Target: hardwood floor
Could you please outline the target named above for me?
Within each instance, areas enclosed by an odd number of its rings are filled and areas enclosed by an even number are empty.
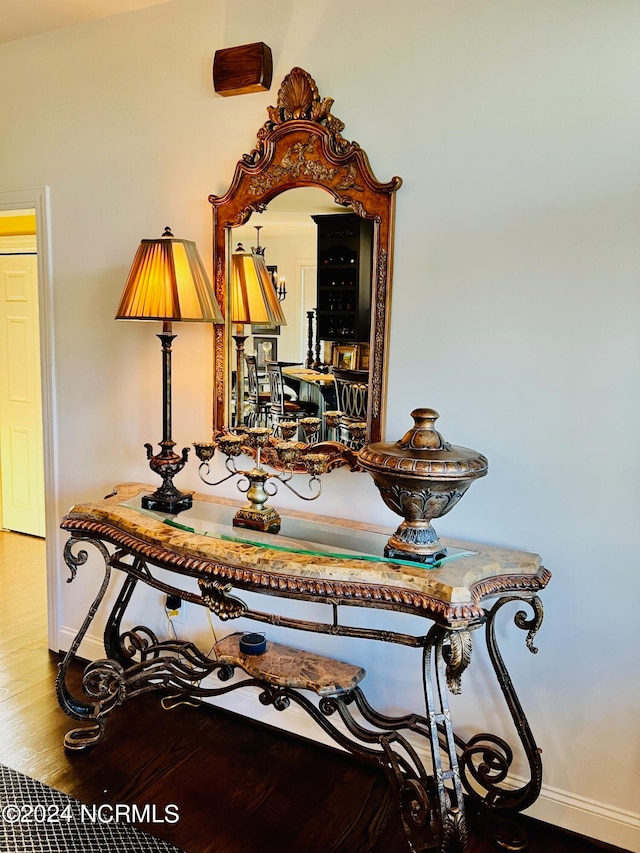
[[[277,849],[285,853],[409,853],[399,816],[383,774],[346,756],[207,707],[182,706],[168,713],[161,708],[158,695],[148,695],[128,703],[126,713],[113,713],[105,742],[86,753],[67,753],[62,746],[62,738],[72,723],[58,707],[52,690],[59,656],[47,652],[44,541],[0,530],[0,762],[88,803],[155,805],[159,818],[168,804],[176,804],[181,819],[176,823],[149,823],[140,827],[191,853],[255,853]],[[529,835],[531,853],[594,853],[609,848],[523,818]],[[486,853],[499,849],[487,837],[487,825],[471,813],[471,853]]]

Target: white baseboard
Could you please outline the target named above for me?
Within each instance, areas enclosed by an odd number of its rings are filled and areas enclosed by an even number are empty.
[[[611,805],[592,800],[543,784],[539,798],[526,814],[546,823],[619,847],[631,853],[640,853],[640,814],[624,810]],[[219,697],[215,697],[205,700],[210,704],[306,739],[335,748],[339,748],[329,737],[300,707],[293,703],[283,712],[277,711],[272,707],[262,705],[258,699],[258,688],[248,688]],[[87,635],[80,647],[78,655],[90,661],[104,656],[102,639]],[[428,748],[420,739],[411,741],[427,768],[431,760]],[[70,648],[75,633],[64,627],[61,631],[62,649]],[[506,782],[513,787],[520,787],[526,780],[513,776]],[[220,682],[211,676],[202,683],[220,687]]]
[[[614,806],[572,794],[566,791],[543,784],[540,797],[526,814],[542,821],[613,845],[634,853],[640,853],[640,814],[618,808]]]

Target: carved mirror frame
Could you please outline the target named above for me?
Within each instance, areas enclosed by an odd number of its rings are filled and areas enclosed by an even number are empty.
[[[276,107],[268,107],[268,119],[258,133],[256,147],[238,161],[230,187],[223,196],[209,195],[213,211],[213,264],[216,296],[225,316],[228,290],[227,258],[229,229],[245,224],[253,212],[264,211],[270,200],[287,190],[303,187],[319,187],[329,192],[338,205],[351,207],[360,217],[374,220],[371,306],[370,367],[366,442],[380,441],[385,411],[387,373],[386,360],[390,319],[395,193],[403,182],[397,176],[387,183],[379,183],[373,174],[366,153],[356,142],[349,142],[341,135],[345,125],[331,113],[333,98],[320,98],[315,82],[305,70],[295,67],[284,79],[279,90]],[[214,435],[225,430],[227,423],[228,338],[230,331],[228,319],[225,326],[214,326]],[[352,453],[345,455],[345,462],[351,462]]]

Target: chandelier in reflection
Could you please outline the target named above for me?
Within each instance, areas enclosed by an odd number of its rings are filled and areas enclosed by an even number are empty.
[[[285,301],[287,294],[285,275],[278,276],[278,269],[276,265],[265,265],[270,276],[272,284],[279,302]],[[263,226],[256,225],[254,227],[256,231],[256,246],[252,248],[252,252],[257,255],[264,257],[266,247],[260,245],[260,237],[259,233]]]

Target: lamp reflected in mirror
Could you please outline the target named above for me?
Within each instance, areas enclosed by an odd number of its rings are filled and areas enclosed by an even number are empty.
[[[258,348],[267,337],[271,338],[277,353],[277,359],[292,365],[313,366],[313,354],[317,340],[317,227],[312,216],[341,210],[327,192],[319,188],[298,188],[282,194],[270,202],[263,211],[254,212],[246,224],[230,229],[231,246],[252,244],[261,252],[287,320],[286,327],[253,325],[251,331],[253,338],[246,341],[246,352],[253,350],[260,356]],[[327,353],[321,352],[317,361],[330,361],[330,348]],[[311,364],[307,363],[310,347],[312,351]],[[312,319],[310,330],[308,316],[310,311]],[[232,367],[235,371],[235,356]],[[259,230],[259,241],[255,236]]]
[[[231,291],[230,295],[231,319],[234,329],[232,336],[236,346],[235,427],[242,426],[244,422],[244,351],[247,335],[244,328],[245,324],[257,324],[269,326],[277,326],[286,325],[286,320],[270,275],[266,267],[263,254],[254,250],[247,252],[240,243],[231,258]]]
[[[183,448],[181,456],[174,452],[175,443],[172,439],[171,346],[175,336],[172,332],[172,321],[201,322],[223,324],[224,320],[205,269],[194,242],[175,238],[167,226],[160,239],[142,240],[134,259],[116,314],[116,319],[163,321],[163,330],[158,336],[162,344],[163,376],[163,433],[159,453],[154,456],[152,444],[145,444],[151,469],[162,478],[162,485],[153,493],[142,498],[142,507],[174,514],[192,506],[192,493],[179,491],[173,483],[173,477],[182,470],[187,460],[189,448]]]

